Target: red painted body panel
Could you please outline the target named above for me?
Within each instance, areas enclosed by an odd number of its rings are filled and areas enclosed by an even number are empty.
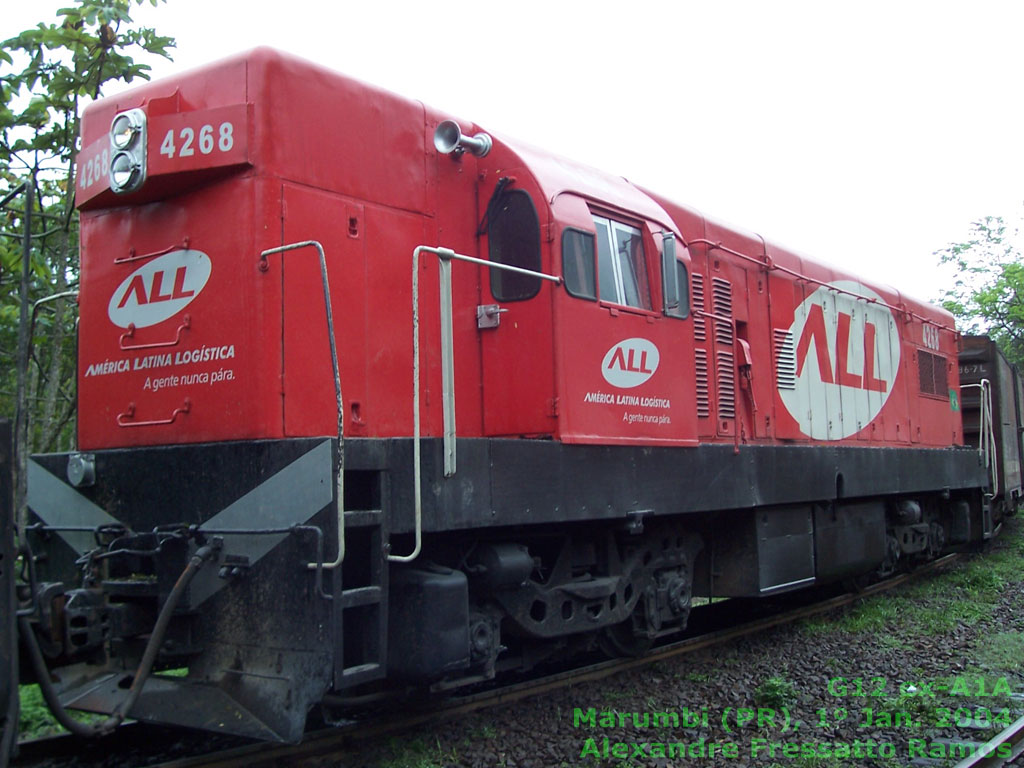
[[[708,442],[850,442],[855,444],[945,446],[962,440],[956,377],[935,372],[956,357],[956,336],[949,314],[794,253],[608,175],[498,138],[486,157],[440,155],[432,145],[433,130],[446,115],[291,57],[261,49],[91,105],[84,118],[79,197],[83,248],[79,443],[83,449],[335,434],[336,414],[319,269],[314,249],[277,254],[260,270],[259,252],[287,243],[317,239],[326,250],[348,435],[390,437],[412,434],[412,252],[417,245],[443,246],[473,257],[488,259],[489,239],[477,231],[499,179],[530,196],[541,226],[541,271],[562,275],[562,235],[569,229],[595,233],[595,215],[638,232],[646,260],[639,282],[650,290],[650,310],[577,297],[547,281],[529,300],[497,302],[486,269],[463,263],[452,264],[456,421],[459,436],[523,436],[583,443],[680,445]],[[101,175],[107,132],[115,113],[140,107],[148,117],[148,176],[140,191],[117,197]],[[419,264],[423,434],[442,432],[437,257],[425,255]],[[690,277],[692,312],[684,319],[668,316],[662,305],[662,234],[672,233]],[[499,327],[478,329],[477,306],[501,304]],[[461,123],[469,136],[481,129]]]
[[[273,328],[267,325],[266,294],[257,288],[260,275],[251,254],[256,181],[249,177],[237,179],[229,188],[219,184],[189,194],[187,206],[173,200],[102,213],[97,211],[83,214],[82,268],[79,391],[81,401],[79,431],[83,447],[94,448],[151,444],[154,434],[171,435],[174,442],[222,440],[226,430],[241,439],[280,434],[280,421],[260,405],[272,399],[277,377],[269,376],[261,350]],[[202,252],[215,264],[205,284],[184,308],[162,322],[133,328],[112,324],[108,311],[112,298],[145,264],[157,261],[144,256],[173,248],[180,252],[187,236],[190,249]],[[167,269],[141,279],[141,293],[131,292],[121,302],[152,309],[167,301],[175,279]],[[185,406],[172,423],[137,427],[140,422],[164,422]]]

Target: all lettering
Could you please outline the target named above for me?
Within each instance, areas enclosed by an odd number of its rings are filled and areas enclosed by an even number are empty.
[[[839,312],[836,345],[836,358],[834,366],[829,354],[825,321],[822,306],[818,304],[811,304],[796,348],[797,368],[797,377],[802,373],[812,343],[822,382],[876,392],[887,392],[888,383],[875,377],[875,351],[876,327],[870,322],[865,322],[863,342],[864,358],[864,374],[856,374],[849,371],[848,361],[850,333],[853,318],[850,314]]]
[[[134,295],[136,305],[187,298],[194,296],[196,291],[184,289],[187,267],[183,266],[176,269],[173,285],[170,293],[164,293],[164,283],[165,271],[154,271],[148,294],[143,275],[138,274],[133,277],[128,287],[117,306],[119,309],[125,307],[130,297]]]
[[[617,367],[621,370],[637,373],[650,374],[654,372],[647,367],[647,351],[640,351],[640,359],[638,365],[635,361],[635,354],[636,350],[630,348],[624,352],[623,347],[617,347],[608,366],[610,370]]]

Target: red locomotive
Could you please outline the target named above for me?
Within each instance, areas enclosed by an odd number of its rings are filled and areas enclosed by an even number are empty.
[[[29,477],[30,530],[35,615],[21,624],[52,667],[75,663],[58,694],[66,706],[271,739],[298,739],[310,707],[401,681],[449,688],[598,643],[612,652],[631,653],[685,626],[692,596],[758,596],[859,576],[992,534],[993,522],[977,451],[964,446],[956,365],[958,336],[950,314],[732,228],[611,175],[523,146],[424,106],[270,50],[260,49],[92,104],[84,116],[78,188],[82,238],[79,453],[33,457]]]

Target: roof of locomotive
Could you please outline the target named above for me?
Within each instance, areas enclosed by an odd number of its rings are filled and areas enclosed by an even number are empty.
[[[352,83],[383,96],[404,101],[409,100],[384,88],[342,74],[304,58],[267,46],[259,46],[200,65],[185,69],[171,76],[148,81],[113,95],[104,97],[88,104],[83,111],[83,121],[89,133],[83,137],[83,145],[105,133],[114,115],[123,110],[140,106],[156,100],[172,97],[181,97],[180,107],[182,111],[218,106],[233,101],[244,101],[252,96],[247,92],[252,82],[252,73],[259,68],[279,67],[307,77],[312,73],[328,79],[333,78]],[[225,72],[238,68],[244,71],[246,76],[238,80],[223,76]]]
[[[540,148],[495,134],[495,140],[516,155],[531,172],[544,193],[547,203],[552,204],[562,194],[574,194],[627,211],[675,230],[686,243],[703,238],[724,244],[758,260],[769,254],[773,263],[817,282],[828,283],[839,280],[852,281],[874,289],[891,306],[903,309],[943,326],[955,328],[953,315],[942,308],[912,297],[888,284],[864,279],[842,266],[801,253],[751,231],[708,215],[691,206],[674,202],[660,194],[635,185],[627,179],[573,160],[551,154]]]
[[[559,196],[569,194],[629,212],[677,231],[685,242],[703,238],[722,243],[760,260],[768,253],[775,264],[817,282],[826,283],[848,279],[874,288],[888,303],[953,328],[953,316],[945,310],[910,297],[892,287],[857,277],[854,273],[793,251],[776,243],[634,185],[627,179],[494,133],[495,148],[518,159],[544,193],[546,205],[554,205]],[[87,105],[83,121],[83,147],[103,136],[117,112],[147,104],[152,109],[184,111],[252,101],[259,70],[279,69],[285,76],[348,84],[346,94],[355,86],[375,103],[385,102],[420,112],[431,122],[446,119],[448,114],[381,88],[341,74],[300,57],[267,47],[258,47],[183,72],[173,77],[154,81]],[[223,76],[228,70],[236,70],[237,77]],[[482,130],[474,124],[469,124],[469,131]]]
[[[874,289],[888,303],[944,326],[954,328],[954,317],[945,309],[914,298],[887,284],[864,279],[840,266],[805,255],[755,233],[703,213],[693,207],[671,201],[661,195],[635,185],[626,179],[543,151],[503,137],[499,140],[519,156],[534,175],[550,205],[560,194],[573,193],[619,207],[676,230],[686,243],[705,238],[728,246],[753,258],[762,259],[769,254],[773,263],[817,282],[828,283],[839,280],[853,281]]]

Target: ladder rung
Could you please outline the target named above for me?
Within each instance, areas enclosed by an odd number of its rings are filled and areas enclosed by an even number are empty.
[[[382,592],[380,586],[367,586],[342,591],[340,603],[342,608],[348,608],[381,603]]]
[[[381,525],[382,513],[380,510],[350,510],[345,512],[345,526],[354,528],[376,526]]]
[[[382,664],[375,662],[357,665],[343,669],[342,674],[343,679],[347,686],[367,681],[379,679],[384,676],[384,670]]]

